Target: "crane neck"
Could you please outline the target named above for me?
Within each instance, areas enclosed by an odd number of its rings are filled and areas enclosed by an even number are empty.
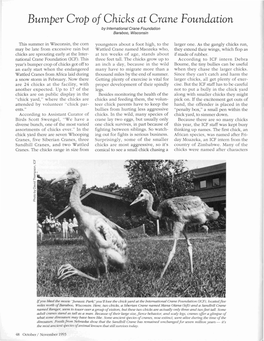
[[[147,211],[150,216],[155,219],[160,219],[161,217],[161,215],[159,211],[154,211],[152,207],[153,205],[154,200],[152,195],[151,194],[147,202]]]
[[[81,214],[82,210],[82,204],[80,198],[80,193],[82,188],[83,182],[81,176],[77,179],[72,188],[69,201],[71,208],[74,213],[74,215],[75,213],[78,220],[78,216]]]

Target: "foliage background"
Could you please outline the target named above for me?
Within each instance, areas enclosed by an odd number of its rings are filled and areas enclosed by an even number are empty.
[[[163,200],[170,197],[185,195],[193,188],[192,177],[192,172],[185,168],[185,160],[128,160],[123,163],[129,178],[129,184],[125,187],[121,187],[114,182],[101,187],[94,186],[87,188],[85,183],[81,192],[81,196],[93,189],[95,189],[112,192],[119,191],[125,199],[132,201],[136,198],[143,188],[147,189],[154,195],[154,209]],[[52,180],[46,180],[38,174],[38,189],[37,193],[38,197],[37,209],[38,213],[38,219],[40,222],[44,220],[45,216],[51,214],[55,216],[61,212],[68,205],[71,188],[63,183],[58,183],[51,185]],[[131,228],[138,224],[138,218],[125,219],[121,217],[117,220],[123,228]],[[151,221],[149,220],[148,226],[151,226]]]

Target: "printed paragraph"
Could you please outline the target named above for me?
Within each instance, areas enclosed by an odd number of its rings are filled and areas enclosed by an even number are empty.
[[[226,303],[224,299],[191,300],[187,299],[163,300],[148,300],[136,299],[128,300],[122,299],[118,300],[78,299],[65,299],[61,300],[55,299],[39,299],[37,303],[37,327],[54,327],[59,328],[76,327],[74,328],[85,327],[95,328],[102,327],[129,327],[136,328],[144,324],[221,324],[226,323]]]
[[[15,85],[16,111],[22,111],[29,107],[38,107],[42,106],[47,107],[62,107],[60,106],[78,107],[87,106],[89,98],[89,43],[57,43],[53,42],[47,43],[25,43],[21,42],[15,50]]]
[[[108,152],[163,152],[168,151],[168,143],[169,107],[168,109],[169,96],[168,92],[155,90],[161,88],[166,90],[169,85],[169,43],[146,43],[99,43],[95,44],[95,89],[98,95],[95,99],[95,151]],[[143,92],[134,89],[138,87],[143,87],[147,90]],[[114,87],[122,88],[120,92],[113,92]]]
[[[97,43],[95,47],[96,51],[95,56],[95,89],[100,92],[106,87],[135,87],[139,86],[159,88],[160,87],[169,87],[169,44],[164,42],[165,43],[144,42],[146,43]]]
[[[15,110],[16,114],[15,121],[15,151],[20,152],[70,152],[89,151],[89,113],[87,109],[89,101],[89,43],[68,43],[25,43],[21,42],[15,50]],[[75,111],[80,108],[86,112]],[[66,112],[64,107],[69,108]],[[48,108],[49,112],[43,111]]]
[[[119,152],[128,151],[164,152],[168,150],[168,127],[169,123],[168,104],[168,93],[162,92],[158,93],[154,92],[149,93],[143,92],[131,92],[129,93],[124,92],[120,93],[101,93],[95,100],[95,151],[115,151]]]
[[[80,112],[51,112],[47,113],[43,112],[24,112],[15,118],[15,150],[18,152],[68,152],[89,151],[89,114]]]
[[[248,73],[247,44],[241,43],[214,43],[182,44],[174,43],[174,151],[217,151],[228,152],[248,150]],[[237,52],[237,58],[232,55]],[[243,52],[243,57],[239,56]]]

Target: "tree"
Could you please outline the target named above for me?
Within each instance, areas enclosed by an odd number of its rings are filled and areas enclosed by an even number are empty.
[[[110,183],[109,185],[102,186],[104,187],[98,188],[104,191],[112,192],[118,190],[122,188],[117,184],[113,182],[114,183]]]
[[[122,190],[123,195],[132,200],[140,193],[143,188],[148,189],[153,195],[155,204],[159,203],[163,200],[172,197],[180,196],[188,194],[193,187],[192,178],[193,178],[192,173],[184,166],[184,160],[127,160],[125,166],[126,170],[127,170],[130,182],[128,187]]]
[[[44,179],[40,176],[38,174],[37,189],[37,207],[38,219],[41,223],[44,220],[45,216],[50,214],[56,204],[56,202],[55,197],[51,188],[50,187],[50,181],[48,181]]]
[[[46,180],[39,175],[38,174],[37,191],[37,204],[38,220],[43,221],[46,215],[53,214],[51,215],[55,216],[65,209],[68,205],[72,185],[66,185],[63,183],[58,183],[51,185],[52,180]],[[81,191],[81,197],[85,194],[87,190],[85,184],[84,184]]]

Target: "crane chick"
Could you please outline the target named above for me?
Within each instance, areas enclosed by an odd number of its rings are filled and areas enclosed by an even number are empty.
[[[83,183],[81,175],[78,170],[71,168],[63,175],[52,181],[52,184],[56,183],[60,181],[71,182],[73,185],[70,196],[69,203],[71,208],[77,219],[79,234],[82,236],[90,254],[95,263],[98,276],[100,278],[99,264],[102,262],[105,268],[106,275],[108,275],[108,264],[118,265],[124,268],[126,265],[128,258],[127,244],[124,235],[124,230],[120,227],[108,219],[99,212],[92,208],[81,204],[80,195]],[[69,264],[61,266],[58,272],[58,279],[64,279],[75,274],[94,280],[96,280],[96,278],[87,275],[76,269]]]
[[[146,209],[148,214],[155,219],[161,219],[166,217],[173,221],[173,231],[174,243],[166,264],[160,276],[160,280],[162,278],[176,252],[176,245],[181,233],[183,234],[186,240],[188,248],[190,263],[191,273],[193,273],[193,267],[192,246],[185,230],[188,225],[197,224],[203,224],[207,221],[216,220],[220,216],[218,212],[211,208],[197,196],[184,196],[167,199],[161,202],[156,211],[154,211],[152,207],[154,199],[151,193],[147,190],[143,189],[136,199],[130,204],[132,205],[142,201],[147,203]]]

